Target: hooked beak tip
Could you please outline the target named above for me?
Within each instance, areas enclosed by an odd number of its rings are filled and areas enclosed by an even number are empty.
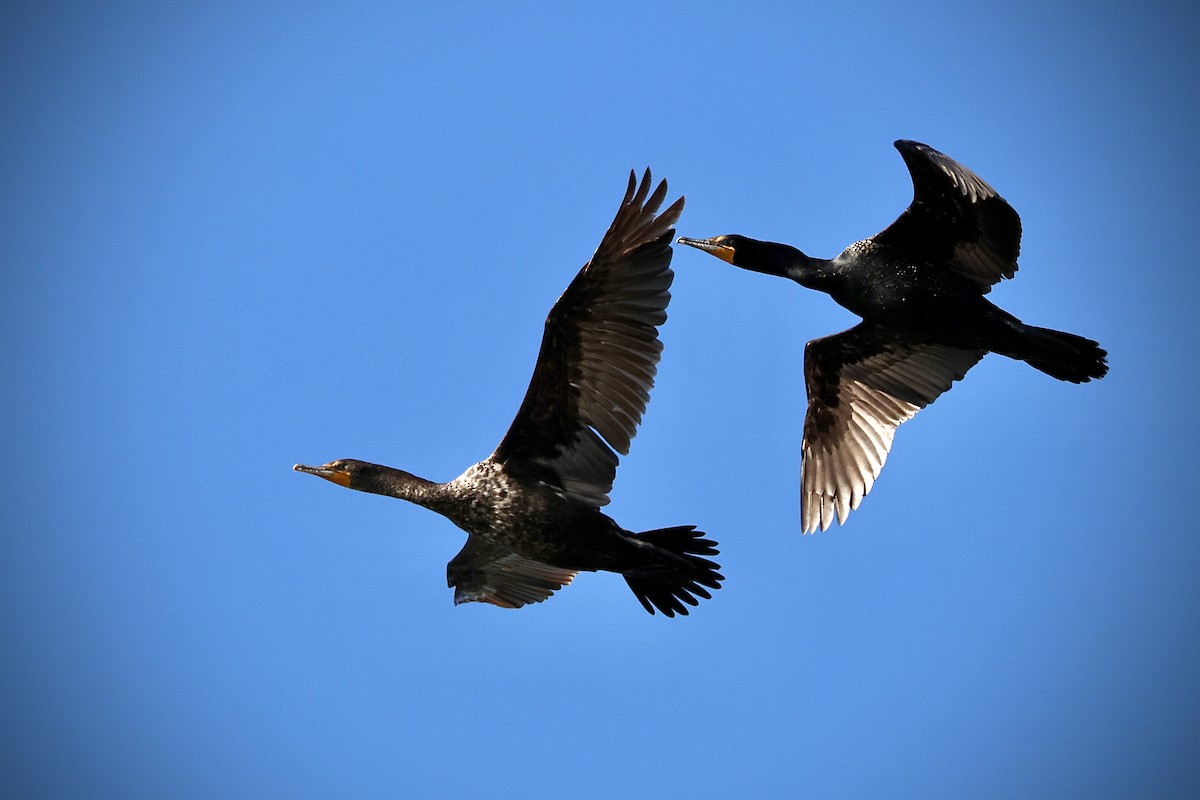
[[[695,239],[687,237],[680,237],[677,241],[681,244],[687,245],[708,253],[722,260],[732,264],[734,256],[734,248],[726,244],[718,244],[710,239]]]

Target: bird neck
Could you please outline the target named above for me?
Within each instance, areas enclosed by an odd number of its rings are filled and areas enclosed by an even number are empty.
[[[351,487],[363,491],[398,498],[426,507],[433,507],[444,494],[444,485],[430,481],[402,470],[379,465],[370,475]]]
[[[766,274],[786,277],[808,288],[827,291],[835,275],[833,264],[830,260],[812,258],[793,246],[784,244],[762,242],[752,253],[752,257],[743,262],[735,260],[735,264],[746,269]]]
[[[835,285],[837,281],[837,274],[832,261],[824,259],[812,258],[797,250],[793,259],[786,265],[783,274],[804,287],[825,292],[829,292]]]

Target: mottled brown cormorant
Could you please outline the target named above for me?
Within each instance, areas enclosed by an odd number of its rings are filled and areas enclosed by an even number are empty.
[[[296,465],[296,470],[313,474],[348,488],[405,499],[442,514],[468,533],[467,543],[448,565],[447,575],[456,603],[480,601],[511,608],[544,600],[583,571],[605,570],[620,573],[646,610],[673,617],[720,587],[719,565],[703,557],[717,554],[716,543],[690,525],[636,533],[625,530],[599,509],[608,502],[620,453],[626,455],[648,402],[661,350],[656,328],[665,321],[673,274],[670,268],[672,237],[685,200],[681,197],[655,218],[668,189],[664,180],[650,195],[651,177],[648,169],[639,186],[633,173],[619,210],[591,260],[582,268],[549,313],[532,380],[511,427],[493,453],[448,483],[435,483],[393,468],[346,458],[317,467]]]
[[[903,140],[895,142],[913,178],[914,200],[886,230],[849,246],[833,260],[812,258],[793,247],[730,234],[707,239],[678,239],[739,267],[792,280],[825,293],[864,321],[845,332],[807,342],[804,365],[809,407],[804,424],[801,477],[803,532],[828,529],[835,515],[841,524],[869,491],[885,462],[896,428],[947,390],[989,351],[1024,361],[1052,377],[1079,384],[1106,375],[1106,354],[1095,341],[1067,333],[1026,325],[985,298],[993,284],[1016,273],[1021,233],[1020,217],[998,193],[970,170],[927,145]]]

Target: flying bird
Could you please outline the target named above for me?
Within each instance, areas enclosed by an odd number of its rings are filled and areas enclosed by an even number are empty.
[[[404,499],[440,513],[469,534],[464,547],[448,564],[447,579],[456,604],[477,601],[512,608],[543,601],[582,571],[619,572],[648,613],[688,615],[688,608],[720,587],[719,565],[704,557],[718,554],[716,543],[690,525],[639,532],[627,531],[599,509],[608,502],[620,454],[626,455],[646,408],[662,348],[658,335],[670,297],[673,228],[685,204],[682,196],[656,217],[668,189],[664,180],[650,194],[651,176],[647,169],[639,185],[633,172],[619,210],[596,250],[549,312],[532,379],[513,423],[493,453],[448,483],[436,483],[395,468],[344,458],[319,466],[294,465],[295,470],[319,476],[344,487]]]
[[[801,526],[805,533],[828,529],[835,517],[842,524],[872,487],[888,455],[896,428],[938,397],[990,351],[1018,359],[1059,380],[1081,383],[1106,375],[1106,352],[1092,339],[1026,324],[983,297],[998,280],[1015,276],[1022,228],[1018,214],[994,189],[966,167],[925,144],[903,140],[894,142],[910,171],[914,187],[913,202],[891,225],[871,238],[855,242],[832,260],[813,258],[791,246],[734,235],[678,240],[743,269],[787,278],[828,295],[863,320],[850,330],[807,342],[803,360],[808,402],[803,434],[801,478]]]

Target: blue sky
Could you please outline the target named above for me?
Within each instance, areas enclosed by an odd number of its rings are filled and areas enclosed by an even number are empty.
[[[1060,4],[613,4],[601,7],[283,3],[63,4],[7,4],[0,13],[0,295],[6,401],[0,594],[0,794],[25,797],[838,797],[1191,796],[1200,791],[1200,597],[1195,483],[1197,131],[1196,12],[1114,3],[1073,11]],[[805,342],[854,323],[829,298],[680,251],[657,388],[607,509],[630,530],[695,523],[720,541],[726,587],[684,620],[647,616],[617,576],[586,574],[547,603],[517,611],[452,604],[443,569],[463,540],[451,523],[407,503],[340,490],[290,468],[354,455],[445,481],[493,450],[523,396],[548,308],[600,240],[633,169],[649,166],[688,199],[680,234],[746,233],[827,257],[890,223],[912,196],[894,138],[920,139],[969,165],[1013,203],[1025,223],[1020,273],[991,296],[1025,321],[1095,337],[1110,351],[1110,376],[1075,387],[995,355],[898,433],[888,468],[846,527],[802,538],[797,507]]]

